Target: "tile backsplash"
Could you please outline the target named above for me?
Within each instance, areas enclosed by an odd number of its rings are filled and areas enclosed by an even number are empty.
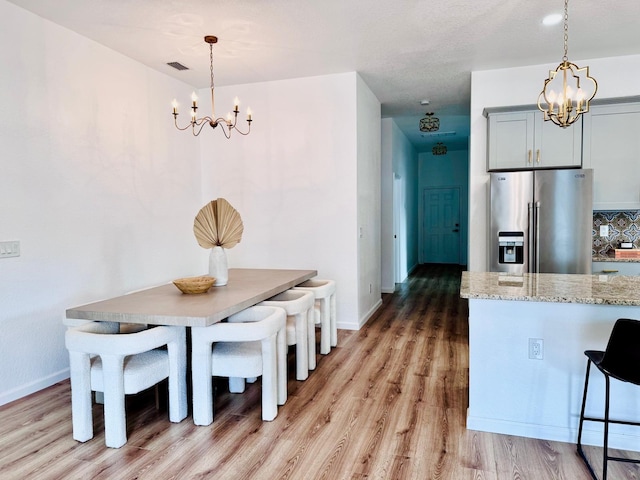
[[[593,211],[593,255],[606,255],[614,249],[619,248],[620,242],[633,242],[634,248],[640,248],[640,211]],[[600,237],[600,226],[609,225],[609,235],[606,237]]]

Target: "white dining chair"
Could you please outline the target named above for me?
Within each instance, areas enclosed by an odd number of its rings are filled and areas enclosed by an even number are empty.
[[[228,377],[230,393],[244,393],[246,379],[262,378],[262,420],[271,421],[277,416],[278,405],[284,405],[287,399],[286,330],[286,313],[282,308],[261,306],[253,306],[229,317],[226,322],[216,323],[207,327],[191,327],[192,350],[193,418],[196,425],[204,426],[213,423],[213,399],[212,376]]]
[[[321,331],[320,354],[326,354],[330,353],[330,349],[337,346],[337,330],[336,307],[336,283],[334,280],[316,279],[314,278],[306,281],[294,287],[293,290],[311,291],[314,295],[315,299],[315,324],[320,325]]]
[[[72,412],[73,438],[83,443],[93,437],[91,391],[104,392],[105,443],[108,447],[119,448],[127,442],[126,428],[125,395],[138,393],[168,378],[169,388],[169,421],[177,423],[186,417],[188,408],[186,392],[186,344],[185,327],[161,326],[133,333],[119,333],[119,324],[114,322],[92,322],[66,330],[65,343],[69,353],[72,396]],[[158,348],[166,345],[166,349]]]
[[[306,380],[310,370],[314,370],[316,366],[316,361],[314,317],[314,295],[310,292],[288,290],[260,303],[260,305],[281,307],[287,312],[286,340],[288,346],[296,345],[296,380]]]

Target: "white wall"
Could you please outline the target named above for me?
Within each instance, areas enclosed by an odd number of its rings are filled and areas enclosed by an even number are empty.
[[[381,304],[381,187],[380,183],[381,169],[381,107],[379,101],[360,77],[356,75],[357,127],[357,206],[358,236],[358,292],[359,326],[362,326]]]
[[[411,269],[418,264],[418,227],[419,223],[417,186],[418,154],[407,138],[394,121],[386,117],[382,122],[382,168],[381,172],[382,202],[382,291],[388,293],[395,291],[395,269],[394,234],[398,236],[400,278],[406,279]],[[396,179],[396,186],[400,187],[404,195],[403,207],[394,212],[394,175]],[[399,229],[394,232],[394,216],[399,216],[395,220],[398,221]]]
[[[171,123],[170,103],[176,92],[188,87],[89,40],[0,0],[0,106],[0,146],[2,153],[0,180],[0,240],[20,240],[21,257],[0,260],[0,405],[68,377],[68,355],[64,345],[63,317],[66,308],[199,272],[201,252],[192,234],[192,222],[201,202],[200,171],[197,146],[190,135],[175,131]]]
[[[319,277],[334,279],[337,283],[338,327],[357,329],[364,315],[359,309],[360,291],[358,225],[358,206],[359,132],[372,122],[372,111],[360,108],[357,93],[359,86],[357,73],[341,74],[216,88],[216,107],[220,109],[217,115],[226,115],[235,95],[240,98],[243,114],[248,104],[253,112],[252,133],[246,137],[235,135],[229,141],[219,132],[204,131],[201,135],[202,182],[205,202],[220,197],[226,198],[241,214],[245,228],[242,242],[228,252],[229,267],[287,268],[317,269]],[[208,91],[202,90],[199,95],[205,99]],[[370,228],[377,228],[371,221]]]
[[[487,120],[482,114],[484,108],[504,106],[527,105],[534,107],[549,70],[555,69],[558,64],[549,64],[497,70],[472,72],[471,101],[470,172],[469,188],[470,206],[469,256],[468,269],[472,271],[485,271],[487,267],[487,220],[488,175],[486,171],[487,138]],[[590,66],[590,73],[598,82],[597,100],[619,97],[640,95],[640,84],[633,80],[640,76],[640,55],[583,60],[571,59],[577,66]]]
[[[429,152],[419,153],[419,218],[423,218],[424,214],[423,196],[425,188],[434,187],[460,187],[460,241],[461,245],[460,260],[460,265],[467,265],[468,225],[468,214],[469,208],[468,193],[469,171],[469,150],[449,150],[446,155],[436,156]],[[423,232],[420,228],[419,234],[420,242],[419,247],[422,263],[426,263],[423,250],[424,242]]]

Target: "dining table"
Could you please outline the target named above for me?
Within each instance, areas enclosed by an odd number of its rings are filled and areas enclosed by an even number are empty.
[[[103,300],[67,309],[66,314],[67,319],[74,319],[135,324],[180,326],[189,327],[206,327],[289,289],[317,275],[317,270],[233,268],[229,270],[228,284],[223,286],[214,286],[205,293],[195,294],[184,294],[172,283],[166,284]]]

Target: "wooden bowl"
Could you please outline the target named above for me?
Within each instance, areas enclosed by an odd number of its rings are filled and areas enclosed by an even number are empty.
[[[173,281],[173,284],[181,291],[186,294],[196,294],[205,293],[212,287],[216,280],[214,277],[208,276],[204,276],[190,277],[177,279]]]

